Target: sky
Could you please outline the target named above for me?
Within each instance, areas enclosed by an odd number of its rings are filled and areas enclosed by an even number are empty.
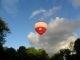
[[[44,48],[51,53],[52,53],[53,49],[54,51],[58,50],[63,47],[64,43],[66,47],[67,44],[68,46],[68,42],[73,41],[78,37],[80,36],[80,30],[79,32],[80,24],[80,0],[0,0],[0,15],[4,20],[5,21],[7,22],[9,27],[11,31],[11,32],[6,38],[6,43],[3,45],[6,47],[12,47],[17,49],[18,47],[19,49],[19,46],[31,47],[32,46],[38,48],[42,47]],[[35,22],[39,20],[39,19],[43,19],[48,25],[47,31],[43,37],[37,36],[39,35],[35,32],[34,27]],[[58,49],[56,49],[57,46],[61,47]]]

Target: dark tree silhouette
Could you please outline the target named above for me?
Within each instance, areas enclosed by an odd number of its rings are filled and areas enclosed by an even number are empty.
[[[51,58],[51,60],[62,60],[67,59],[65,60],[70,60],[70,52],[72,52],[68,49],[61,49],[59,53],[54,54]]]
[[[79,53],[80,55],[80,38],[79,38],[75,41],[74,45],[74,49],[78,55]]]
[[[4,20],[3,22],[3,20],[0,16],[0,60],[4,60],[5,58],[4,50],[3,45],[5,41],[6,34],[10,32],[9,27],[8,29],[7,22],[6,24]]]
[[[7,48],[5,51],[5,58],[8,60],[16,60],[16,50],[13,48]]]
[[[7,35],[6,34],[10,32],[10,30],[7,25],[8,24],[4,22],[6,21],[2,21],[4,20],[0,17],[0,44],[3,44],[5,42],[5,38],[3,38]]]
[[[18,50],[17,51],[17,60],[26,60],[27,58],[26,48],[24,46],[20,46]]]
[[[76,53],[77,54],[73,54],[72,56],[73,60],[80,60],[80,38],[79,38],[75,41],[74,45],[74,49]]]
[[[4,53],[4,49],[2,45],[3,44],[0,44],[0,60],[2,59],[3,60],[4,60],[5,54]]]
[[[57,53],[53,55],[50,60],[63,60],[63,54]]]
[[[68,49],[62,49],[61,51],[60,49],[60,53],[63,55],[63,59],[70,60],[70,55],[71,51]]]

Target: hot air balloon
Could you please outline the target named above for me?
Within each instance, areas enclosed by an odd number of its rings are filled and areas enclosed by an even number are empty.
[[[46,31],[47,30],[47,26],[46,22],[45,22],[41,20],[40,20],[36,22],[35,25],[35,30],[39,35],[43,35]]]

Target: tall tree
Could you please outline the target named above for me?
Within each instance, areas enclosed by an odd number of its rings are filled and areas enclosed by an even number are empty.
[[[10,32],[9,27],[8,29],[7,22],[6,24],[4,20],[3,22],[3,20],[0,16],[0,60],[4,60],[5,59],[4,56],[5,56],[4,51],[3,45],[5,41],[6,34]]]
[[[79,38],[75,41],[74,45],[74,49],[78,55],[79,53],[80,55],[80,38]]]
[[[5,41],[6,34],[10,32],[10,28],[9,30],[7,23],[4,21],[3,20],[0,16],[0,44],[3,44]]]
[[[75,56],[74,54],[72,58],[75,58],[72,60],[80,60],[80,38],[79,38],[75,41],[74,45],[74,49],[76,52]]]

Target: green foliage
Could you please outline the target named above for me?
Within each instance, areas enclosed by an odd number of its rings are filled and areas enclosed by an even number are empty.
[[[39,59],[37,60],[49,60],[49,56],[48,55],[44,49],[39,49],[38,52],[38,57]]]
[[[38,52],[35,48],[31,47],[27,49],[26,52],[29,60],[37,60],[38,56],[37,58]]]
[[[32,48],[28,48],[26,52],[27,52],[27,54],[36,56],[38,52],[35,48],[31,47]]]

